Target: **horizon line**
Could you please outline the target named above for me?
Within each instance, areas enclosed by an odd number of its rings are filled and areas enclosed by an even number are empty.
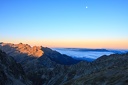
[[[51,48],[51,49],[54,48],[66,48],[64,49],[68,48],[81,49],[109,49],[112,50],[110,49],[115,50],[128,50],[128,48],[115,48],[107,47],[109,48],[101,47],[77,47],[73,46],[75,47],[70,46],[72,47],[66,46],[51,46],[37,45],[33,45],[26,43],[21,42],[17,43],[8,42],[6,43],[8,44],[18,44],[22,43],[23,44],[27,44],[31,46],[31,47],[35,46],[39,46]],[[0,45],[1,43],[5,43],[7,42],[1,42],[0,41]]]

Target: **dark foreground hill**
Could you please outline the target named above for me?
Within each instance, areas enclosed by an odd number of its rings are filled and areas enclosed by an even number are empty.
[[[70,59],[72,59],[64,56],[67,56],[61,54],[48,48],[38,47],[39,48],[36,47],[28,49],[28,47],[26,50],[26,45],[22,44],[21,43],[21,47],[13,46],[8,48],[8,45],[6,48],[6,45],[1,45],[1,49],[7,53],[9,55],[13,56],[16,61],[20,63],[22,66],[23,67],[19,67],[24,70],[27,77],[24,78],[23,81],[27,81],[27,78],[31,81],[33,82],[28,84],[39,85],[128,85],[128,53],[124,54],[113,54],[109,56],[102,56],[94,61],[92,62],[80,61],[82,62],[77,63],[78,61],[74,63],[70,63],[69,65],[69,61],[75,62],[71,60]],[[5,71],[9,71],[11,69],[5,69]],[[5,62],[10,62],[5,59],[4,63]],[[14,70],[18,68],[12,68]],[[9,85],[10,82],[7,81]],[[1,78],[4,78],[2,75]],[[65,57],[63,58],[61,59],[63,56]],[[25,83],[26,85],[29,83]],[[66,59],[66,62],[62,62],[65,61]],[[67,65],[64,64],[68,63]],[[9,66],[8,63],[7,66]],[[15,75],[20,75],[18,74],[17,74]]]
[[[80,67],[79,65],[80,64],[77,64],[79,67],[76,67],[77,69],[83,68],[85,69],[80,71],[82,71],[82,75],[76,78],[74,78],[65,83],[64,85],[128,85],[128,53],[124,54],[113,54],[109,56],[103,56],[99,58],[93,62],[85,65]],[[73,68],[75,66],[74,64]],[[79,71],[78,69],[77,71],[75,72]],[[83,65],[83,63],[81,64]]]
[[[20,64],[16,63],[16,62],[12,57],[8,56],[3,52],[0,50],[0,85],[32,85],[32,84],[27,78],[23,70],[23,69]]]

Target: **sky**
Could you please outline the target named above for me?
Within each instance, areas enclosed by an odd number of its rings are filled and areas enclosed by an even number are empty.
[[[85,48],[102,48],[123,49],[128,49],[128,0],[0,0],[0,42],[18,43],[23,42],[21,43],[26,43],[32,45],[40,45],[50,47],[64,47]]]

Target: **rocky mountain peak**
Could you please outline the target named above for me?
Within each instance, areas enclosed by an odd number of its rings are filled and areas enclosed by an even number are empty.
[[[2,50],[7,52],[8,54],[15,51],[15,52],[20,53],[26,54],[28,56],[36,57],[37,58],[41,57],[44,53],[41,49],[41,46],[35,46],[31,47],[30,45],[26,44],[19,43],[19,44],[3,43],[2,44],[1,42],[0,47]],[[11,47],[11,48],[10,49],[10,47]],[[5,49],[2,49],[3,48]]]

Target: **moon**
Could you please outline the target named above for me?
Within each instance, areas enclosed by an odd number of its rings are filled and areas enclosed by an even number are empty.
[[[89,6],[86,6],[86,10],[88,7]]]

